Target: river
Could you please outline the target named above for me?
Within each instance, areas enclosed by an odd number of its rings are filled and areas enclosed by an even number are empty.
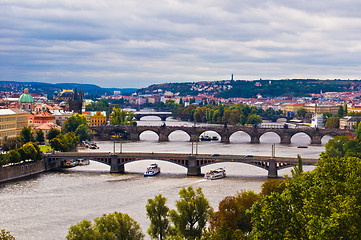
[[[139,223],[145,234],[150,223],[146,216],[145,207],[147,200],[161,194],[168,198],[167,205],[171,208],[175,209],[175,202],[179,197],[178,193],[181,188],[191,186],[195,188],[201,187],[203,191],[213,208],[217,209],[218,203],[226,196],[234,195],[243,189],[260,192],[262,184],[267,180],[267,171],[250,165],[239,163],[229,163],[215,164],[202,168],[203,173],[214,167],[220,166],[225,167],[227,174],[226,178],[214,181],[206,180],[201,177],[186,177],[186,168],[164,161],[145,160],[126,164],[125,168],[126,174],[109,174],[109,166],[91,161],[90,165],[77,167],[57,172],[48,172],[22,180],[0,184],[0,229],[6,228],[18,240],[65,239],[69,227],[84,219],[92,220],[106,213],[117,211],[128,214]],[[324,137],[322,145],[309,145],[309,138],[302,134],[298,134],[292,138],[292,143],[288,145],[279,144],[279,137],[271,133],[262,136],[260,144],[249,144],[249,138],[246,134],[238,133],[231,137],[231,143],[209,142],[200,142],[197,147],[193,145],[193,151],[198,153],[239,154],[244,154],[270,156],[272,143],[276,143],[276,156],[286,156],[295,157],[299,154],[304,157],[317,158],[324,149],[324,145],[330,137]],[[192,152],[192,144],[188,142],[189,138],[184,132],[176,132],[171,135],[169,142],[157,142],[157,135],[151,132],[146,132],[141,135],[141,141],[116,143],[115,152],[165,152],[188,153]],[[161,168],[161,174],[155,177],[143,178],[143,172],[151,162],[157,162]],[[97,142],[99,149],[91,151],[114,152],[114,146],[114,142]],[[163,124],[151,118],[137,122],[141,124],[152,125]],[[167,120],[166,125],[186,124],[190,123],[173,120]],[[278,171],[279,176],[290,173],[290,168]],[[313,166],[305,166],[305,170],[312,170]],[[304,145],[309,148],[296,148],[300,145]],[[216,135],[213,131],[207,135]],[[90,150],[81,149],[78,151],[90,151]]]

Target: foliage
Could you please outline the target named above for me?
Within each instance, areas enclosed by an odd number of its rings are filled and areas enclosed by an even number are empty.
[[[201,188],[197,188],[195,192],[191,186],[187,188],[182,188],[179,193],[181,199],[176,201],[176,206],[177,210],[170,210],[169,214],[172,221],[175,227],[175,231],[179,233],[180,236],[189,239],[201,238],[202,234],[202,230],[205,226],[207,219],[211,214],[212,210],[208,201],[205,197],[203,193]]]
[[[110,121],[112,125],[132,125],[135,120],[136,120],[135,117],[134,113],[123,110],[124,109],[114,107],[113,110],[112,114],[111,112],[111,117]]]
[[[349,143],[349,140],[347,136],[336,136],[328,141],[328,142],[325,146],[325,154],[326,154],[331,157],[341,157],[345,156],[348,149],[345,147],[350,144],[346,144]]]
[[[263,183],[261,191],[260,196],[263,196],[262,197],[271,195],[274,192],[281,193],[284,191],[285,187],[285,182],[284,180],[276,179],[270,179]]]
[[[87,105],[86,106],[86,111],[107,111],[107,117],[110,109],[110,106],[107,99],[101,99],[97,102],[93,102]]]
[[[316,169],[311,172],[305,172],[297,175],[293,178],[286,178],[286,189],[281,193],[274,192],[270,195],[263,198],[252,207],[252,215],[253,229],[251,233],[252,239],[358,239],[361,234],[361,207],[360,203],[361,199],[361,159],[352,157],[331,157],[324,154],[321,158]]]
[[[337,113],[337,117],[342,118],[344,115],[344,109],[342,105],[340,105]]]
[[[36,135],[35,139],[37,143],[43,143],[45,142],[44,133],[42,130],[43,129],[37,129],[35,133],[35,137]]]
[[[68,118],[67,118],[63,124],[62,129],[64,133],[73,132],[75,132],[78,127],[83,124],[86,125],[88,125],[87,120],[85,116],[81,114],[75,113],[75,114]]]
[[[93,135],[87,124],[82,124],[78,126],[75,132],[78,137],[79,141],[81,142],[87,140],[91,140],[93,136]]]
[[[7,153],[5,154],[0,154],[0,166],[9,164],[13,164],[21,162],[27,160],[32,160],[36,161],[42,159],[42,155],[40,149],[36,144],[32,142],[29,142],[25,144],[20,148],[11,150]]]
[[[7,231],[4,229],[3,228],[0,232],[0,240],[15,240],[15,238],[11,235],[9,231]]]
[[[54,128],[50,128],[50,129],[46,135],[46,137],[49,141],[53,139],[54,138],[55,138],[60,134],[60,130]]]
[[[24,144],[30,142],[35,142],[34,134],[31,129],[31,127],[24,126],[20,132],[20,141]]]
[[[139,225],[136,221],[129,217],[129,215],[118,212],[113,212],[115,213],[105,214],[99,218],[94,219],[94,224],[87,220],[84,220],[76,224],[71,226],[68,231],[68,235],[65,237],[69,240],[106,240],[110,239],[129,240],[137,240],[144,239],[144,234],[142,233]]]
[[[256,114],[250,114],[247,119],[247,123],[250,124],[252,124],[256,126],[262,122],[262,120],[261,116],[260,116]]]
[[[339,127],[339,117],[333,116],[331,117],[329,117],[325,125],[325,128],[330,129],[340,128]]]
[[[297,117],[301,119],[303,119],[307,117],[309,117],[310,114],[308,112],[305,108],[301,107],[302,108],[299,108],[296,112]]]
[[[50,141],[50,146],[56,151],[68,152],[69,151],[75,148],[78,142],[78,138],[74,132],[69,132],[65,134],[60,133],[57,137],[51,140]]]
[[[298,153],[297,158],[297,166],[296,164],[292,170],[291,168],[291,171],[292,177],[296,177],[297,176],[303,172],[302,160],[300,155]]]
[[[10,138],[9,139],[6,135],[2,143],[2,147],[4,151],[11,151],[9,150],[20,148],[23,144],[20,139],[20,137]]]
[[[218,210],[211,218],[209,227],[211,239],[227,239],[231,240],[236,239],[245,239],[246,237],[252,229],[251,222],[251,218],[249,210],[252,206],[259,198],[257,194],[252,191],[243,191],[234,196],[229,196],[223,199],[219,204]]]
[[[160,194],[153,199],[148,199],[148,202],[146,206],[147,215],[150,220],[151,221],[150,226],[147,232],[153,239],[166,239],[167,235],[168,235],[170,226],[168,217],[169,215],[169,209],[165,204],[167,199]]]

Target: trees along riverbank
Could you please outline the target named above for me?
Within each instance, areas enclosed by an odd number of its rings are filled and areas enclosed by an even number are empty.
[[[190,187],[181,189],[179,193],[180,197],[176,204],[176,209],[170,210],[166,205],[166,198],[160,195],[148,200],[146,207],[147,215],[151,222],[147,233],[154,239],[274,239],[359,239],[361,231],[361,161],[359,157],[361,146],[359,136],[352,140],[337,137],[326,146],[326,151],[322,153],[315,169],[310,172],[302,172],[302,158],[287,177],[268,181],[263,184],[261,193],[257,194],[251,191],[242,190],[233,196],[227,196],[219,203],[218,211],[212,210],[201,189],[194,189]],[[71,238],[69,234],[67,239],[81,239],[79,238]],[[350,155],[351,149],[355,156]],[[128,239],[143,239],[141,237]]]

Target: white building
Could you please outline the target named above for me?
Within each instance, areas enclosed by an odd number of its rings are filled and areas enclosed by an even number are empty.
[[[75,113],[72,111],[56,110],[50,110],[50,111],[55,117],[56,124],[59,124],[57,125],[62,126],[66,119],[72,116]]]
[[[311,127],[314,128],[320,128],[324,127],[323,118],[323,114],[315,114],[312,116]]]

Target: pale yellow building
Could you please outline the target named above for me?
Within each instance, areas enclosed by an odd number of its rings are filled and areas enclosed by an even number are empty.
[[[323,113],[330,112],[333,114],[331,115],[336,115],[338,111],[340,105],[324,105],[312,104],[308,104],[303,107],[310,113],[315,114],[319,114]]]
[[[0,109],[0,142],[1,144],[5,137],[10,138],[17,137],[23,127],[28,125],[28,113],[25,111],[21,109]]]
[[[90,112],[90,116],[91,120],[90,126],[98,126],[105,125],[106,123],[107,118],[106,116],[106,112],[104,111],[99,111],[95,112]]]

